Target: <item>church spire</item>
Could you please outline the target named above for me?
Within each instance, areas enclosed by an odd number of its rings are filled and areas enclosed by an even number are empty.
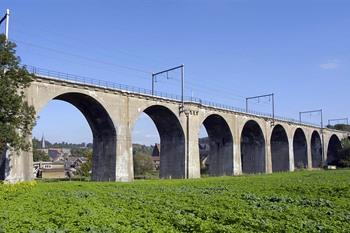
[[[46,148],[45,140],[44,135],[43,133],[41,141],[41,148],[44,149]]]

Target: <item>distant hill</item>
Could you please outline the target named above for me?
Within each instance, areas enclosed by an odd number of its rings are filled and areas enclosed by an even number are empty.
[[[49,141],[45,140],[46,149],[47,148],[65,148],[69,149],[84,148],[92,148],[93,144],[91,143],[77,143],[79,144],[64,142],[56,143],[58,142],[52,143]],[[33,138],[32,140],[33,148],[36,149],[42,149],[41,146],[41,140],[37,139],[38,138]]]
[[[77,144],[65,142],[57,143],[52,143],[46,140],[45,139],[46,148],[57,148],[76,149],[87,148],[92,149],[93,145],[92,143],[83,143]],[[148,145],[137,144],[133,144],[133,155],[140,154],[152,155],[153,149],[154,149],[154,145],[146,146]],[[206,157],[208,153],[209,149],[209,141],[208,137],[204,137],[206,138],[199,138],[200,155]],[[41,142],[39,139],[33,138],[32,140],[34,149],[42,149],[41,146]]]
[[[342,124],[337,124],[333,126],[331,125],[327,125],[327,128],[339,130],[346,131],[350,132],[350,125]]]
[[[46,148],[56,148],[75,149],[80,149],[85,148],[92,149],[93,145],[92,143],[80,143],[78,144],[65,142],[57,143],[52,143],[49,141],[45,140]],[[149,146],[138,144],[133,144],[133,155],[141,153],[144,154],[151,155],[153,150],[154,146]],[[34,150],[35,149],[42,149],[41,146],[41,140],[37,139],[38,138],[33,138],[32,141]]]

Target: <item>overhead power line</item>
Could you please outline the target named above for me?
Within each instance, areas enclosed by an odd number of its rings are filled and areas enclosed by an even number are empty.
[[[47,39],[51,41],[56,42],[55,41],[51,39],[49,35],[54,34],[61,38],[60,43],[64,42],[69,44],[72,46],[76,46],[76,44],[72,43],[71,42],[71,41],[75,41],[79,43],[80,44],[85,43],[91,43],[87,40],[84,40],[84,38],[77,38],[73,36],[71,35],[73,34],[66,34],[58,33],[57,31],[53,31],[46,28],[41,25],[35,25],[40,29],[39,33],[37,30],[35,33],[30,33],[30,32],[19,29],[15,30],[23,32],[19,34],[26,34],[26,35],[30,34],[33,36],[37,37],[38,34]],[[147,57],[142,56],[129,51],[118,48],[113,47],[113,52],[118,52],[116,53],[127,55],[127,56],[136,58],[140,60],[144,60],[145,59],[154,61],[157,64],[161,63],[165,65],[164,60],[168,60],[170,58],[156,56],[158,59]],[[94,48],[98,48],[99,51],[101,51],[109,53],[112,49],[101,46],[101,44],[96,44],[98,45],[94,45]],[[24,22],[19,19],[16,18],[16,22],[19,26],[24,28],[28,28],[28,27]],[[45,32],[47,33],[41,33],[41,31]],[[70,40],[64,40],[68,38]]]
[[[128,66],[118,64],[104,61],[98,60],[94,58],[87,57],[80,55],[68,52],[63,51],[56,49],[46,47],[39,45],[18,40],[13,40],[14,42],[26,45],[32,47],[34,47],[51,51],[57,53],[68,55],[74,57],[81,58],[79,59],[84,59],[89,61],[98,63],[106,65],[115,66],[120,68],[138,72],[147,74],[151,74],[152,72]]]

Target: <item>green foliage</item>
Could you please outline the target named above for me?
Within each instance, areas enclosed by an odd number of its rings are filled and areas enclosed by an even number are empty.
[[[87,162],[81,165],[80,171],[77,172],[80,174],[82,175],[80,176],[86,177],[90,177],[90,173],[89,172],[91,171],[92,167],[92,156],[93,154],[91,149],[87,154],[86,156],[87,158]]]
[[[41,143],[38,139],[34,138],[32,140],[32,148],[35,149],[40,149],[41,147]]]
[[[349,148],[350,148],[350,139],[348,138],[344,138],[343,140],[342,138],[341,145],[342,143],[342,148],[346,148],[344,149]]]
[[[336,129],[336,130],[349,131],[350,133],[350,125],[344,124],[335,124],[337,125],[332,126],[334,125],[327,125],[327,128]]]
[[[149,146],[138,144],[133,144],[133,154],[134,156],[138,154],[141,154],[152,155],[153,150],[153,146]]]
[[[340,167],[350,167],[350,140],[346,138],[342,140],[342,150],[341,148],[338,152],[337,160],[335,162],[336,165]]]
[[[152,155],[153,150],[153,146],[149,146],[137,144],[133,144],[133,146],[134,174],[137,176],[143,176],[145,177],[146,175],[152,178],[154,177],[153,170],[154,170],[154,166],[151,155]]]
[[[35,120],[35,112],[33,107],[28,105],[28,104],[25,100],[25,94],[23,90],[31,84],[32,76],[25,68],[20,65],[20,59],[15,55],[16,51],[16,45],[11,42],[6,43],[5,35],[0,35],[0,153],[6,149],[6,145],[8,144],[16,150],[24,150],[28,151],[30,148],[30,144],[26,140],[27,135],[31,133]]]
[[[136,154],[133,158],[134,162],[134,174],[137,175],[145,175],[148,173],[152,172],[154,168],[154,166],[151,155],[141,153],[140,154]]]
[[[137,181],[133,183],[93,182],[58,182],[16,185],[0,185],[0,229],[4,232],[183,232],[348,232],[350,228],[350,170],[338,170],[334,171],[315,171],[233,177],[223,177],[189,180],[173,180]]]
[[[65,142],[56,143],[58,142],[53,143],[49,142],[50,141],[45,140],[46,147],[49,148],[61,148],[78,149],[88,149],[92,150],[92,143],[80,143],[78,144]],[[41,147],[41,140],[37,139],[38,138],[33,138],[32,141],[33,148],[38,149],[42,148]]]
[[[47,141],[46,140],[46,144],[50,147],[55,148],[72,148],[70,149],[77,148],[87,148],[92,149],[92,143],[87,143],[87,144],[83,142],[84,143],[80,143],[78,144],[65,142],[57,143],[51,143]]]
[[[41,161],[49,161],[51,160],[47,153],[44,153],[46,152],[40,150],[34,149],[33,152],[33,160],[34,162]]]
[[[336,157],[332,163],[338,167],[343,168],[350,167],[350,140],[347,138],[346,138],[341,141],[342,146],[341,149],[338,150],[337,155]]]
[[[90,148],[72,148],[71,151],[71,156],[80,157],[89,157],[87,156],[92,155],[92,149]]]

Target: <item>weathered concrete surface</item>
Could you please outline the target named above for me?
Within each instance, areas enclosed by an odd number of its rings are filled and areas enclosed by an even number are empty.
[[[32,179],[33,167],[32,152],[14,151],[10,148],[2,153],[0,160],[0,180],[4,180],[8,183],[15,183],[30,180]]]
[[[105,88],[42,77],[36,79],[26,91],[26,96],[29,104],[33,105],[38,115],[48,102],[54,99],[65,101],[72,104],[80,110],[87,120],[93,133],[93,170],[92,179],[99,181],[132,181],[134,176],[133,171],[132,143],[131,139],[132,131],[141,113],[146,113],[154,122],[159,132],[161,143],[161,178],[200,178],[200,167],[198,141],[200,126],[204,125],[208,133],[210,142],[210,164],[209,173],[214,176],[229,175],[238,175],[244,173],[267,173],[279,171],[292,171],[296,168],[307,167],[316,167],[327,161],[327,156],[334,158],[334,149],[338,144],[334,141],[347,137],[348,133],[327,129],[322,130],[313,126],[278,120],[273,120],[265,117],[215,108],[194,103],[186,103],[184,110],[178,101]],[[32,152],[26,152],[19,155],[12,154],[6,156],[2,155],[0,162],[0,178],[13,182],[32,179]],[[325,152],[322,158],[322,147]],[[321,139],[323,133],[324,146]]]

